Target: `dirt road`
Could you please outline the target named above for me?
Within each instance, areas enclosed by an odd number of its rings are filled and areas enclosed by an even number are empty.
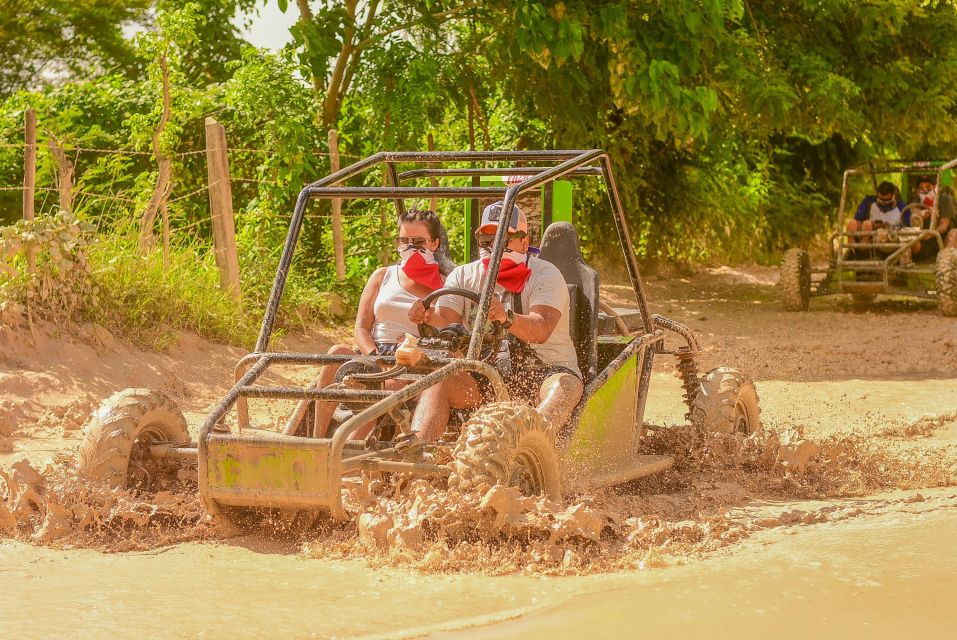
[[[443,636],[536,637],[611,636],[640,631],[668,636],[763,637],[849,636],[892,637],[907,631],[929,637],[948,636],[947,604],[955,598],[953,541],[957,523],[957,322],[937,316],[931,305],[888,301],[862,311],[841,300],[815,300],[807,314],[786,314],[777,306],[770,269],[723,270],[646,283],[654,311],[690,324],[701,337],[707,366],[730,365],[750,371],[758,383],[766,429],[845,447],[845,467],[819,470],[813,479],[708,471],[638,485],[594,500],[629,508],[639,527],[655,521],[663,536],[654,549],[622,551],[590,565],[571,565],[561,578],[519,568],[493,577],[468,568],[497,565],[463,561],[451,572],[417,560],[363,555],[341,530],[342,545],[246,537],[187,542],[130,553],[110,553],[60,546],[38,546],[24,539],[0,538],[0,571],[5,589],[0,602],[0,625],[10,637],[263,637]],[[139,353],[100,330],[88,329],[83,339],[56,337],[41,328],[34,347],[25,328],[0,325],[0,426],[13,427],[12,452],[0,454],[0,469],[25,456],[38,464],[50,454],[75,447],[83,411],[108,391],[131,385],[159,386],[183,404],[192,427],[225,387],[239,353],[184,335],[167,355]],[[658,425],[678,424],[684,412],[676,380],[663,365],[655,374],[646,421]],[[300,347],[328,345],[331,336],[296,337]],[[625,289],[607,287],[608,299],[626,304]]]

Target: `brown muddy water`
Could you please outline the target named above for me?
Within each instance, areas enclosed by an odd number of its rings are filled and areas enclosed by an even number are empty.
[[[0,625],[6,638],[93,638],[422,637],[566,638],[593,637],[692,637],[726,638],[887,637],[953,638],[956,630],[952,604],[957,600],[957,491],[948,489],[923,492],[923,500],[888,509],[901,495],[860,499],[861,508],[875,513],[840,522],[791,527],[764,532],[726,552],[688,564],[625,573],[569,577],[429,575],[403,569],[370,569],[364,562],[306,559],[286,547],[256,539],[238,539],[226,544],[189,543],[146,553],[106,555],[86,550],[53,550],[11,541],[0,542],[0,575],[4,593],[0,603]]]

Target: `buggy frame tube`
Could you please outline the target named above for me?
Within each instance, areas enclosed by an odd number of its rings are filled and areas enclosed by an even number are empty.
[[[651,320],[621,202],[608,154],[599,148],[585,151],[517,151],[507,152],[485,151],[451,152],[379,152],[306,186],[299,194],[255,349],[256,354],[267,352],[276,315],[293,257],[309,199],[313,197],[328,198],[343,198],[353,196],[392,198],[401,211],[403,197],[427,197],[438,196],[467,198],[482,194],[488,188],[478,187],[447,188],[441,187],[398,187],[399,176],[394,165],[399,162],[420,163],[522,161],[548,161],[560,163],[532,175],[527,179],[504,190],[505,209],[509,208],[521,194],[563,176],[580,170],[593,171],[592,161],[599,160],[608,196],[645,331],[651,329]],[[383,162],[392,187],[344,187],[341,183]],[[480,298],[475,326],[482,326],[487,319],[489,306],[499,268],[498,260],[493,260],[489,268],[490,272]],[[503,254],[507,227],[501,219],[493,246],[493,257]],[[474,359],[480,351],[482,340],[481,331],[472,335],[467,357]],[[484,168],[476,168],[468,172],[464,169],[458,171],[474,176]],[[497,195],[503,192],[496,188],[486,195]]]
[[[485,281],[481,292],[473,327],[483,327],[487,321],[490,304],[495,288],[500,267],[501,257],[505,249],[508,223],[511,219],[511,208],[521,194],[562,176],[578,167],[585,165],[605,153],[601,150],[592,150],[569,159],[547,170],[532,176],[526,180],[507,188],[503,202],[503,214],[499,219]],[[470,359],[477,359],[481,351],[484,335],[484,331],[473,331],[466,357]]]

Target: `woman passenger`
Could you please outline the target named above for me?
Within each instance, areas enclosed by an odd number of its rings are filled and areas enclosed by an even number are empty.
[[[340,344],[333,346],[328,353],[343,355],[392,355],[406,333],[418,336],[418,327],[408,319],[409,309],[416,301],[443,286],[444,278],[440,273],[435,254],[440,245],[440,224],[435,212],[411,208],[398,217],[397,249],[400,257],[399,263],[377,269],[369,278],[360,297],[354,330],[355,346]],[[316,434],[325,434],[337,403],[332,401],[316,403]],[[317,387],[325,387],[333,382],[338,366],[328,365],[322,368],[317,383]],[[396,379],[385,382],[385,389],[400,389],[403,384]],[[352,437],[363,437],[370,429],[362,428]]]

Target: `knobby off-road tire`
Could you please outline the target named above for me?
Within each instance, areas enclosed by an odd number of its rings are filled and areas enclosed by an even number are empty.
[[[107,483],[113,487],[124,489],[129,485],[131,459],[148,456],[148,447],[153,444],[168,443],[175,445],[189,444],[190,438],[183,414],[173,401],[164,394],[146,388],[130,388],[116,393],[102,403],[92,416],[84,432],[84,437],[79,449],[79,461],[78,468],[80,475],[89,479]]]
[[[957,249],[947,248],[939,252],[936,260],[935,283],[938,305],[942,315],[950,317],[957,316]]]
[[[701,378],[691,414],[692,425],[700,431],[732,434],[737,433],[748,436],[762,429],[757,391],[751,378],[732,368],[721,367],[711,371]]]
[[[811,278],[810,261],[808,253],[801,249],[790,249],[784,255],[781,267],[779,283],[784,309],[788,311],[808,311],[811,289]]]
[[[501,485],[517,487],[526,496],[544,495],[551,499],[559,499],[561,492],[560,464],[552,435],[546,431],[543,418],[536,409],[514,402],[497,402],[478,409],[463,426],[460,436],[453,450],[449,487],[467,492],[486,484],[490,486]]]

